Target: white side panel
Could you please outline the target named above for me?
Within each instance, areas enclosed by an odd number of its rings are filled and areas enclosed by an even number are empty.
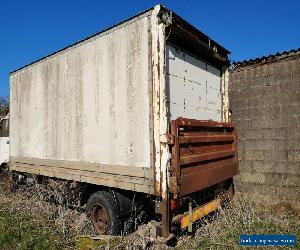
[[[10,130],[11,142],[11,156],[45,159],[91,162],[123,166],[150,167],[150,134],[149,63],[149,17],[146,16],[122,26],[67,50],[17,72],[11,76],[11,126]]]
[[[172,46],[167,46],[167,76],[169,111],[170,120],[173,120],[179,117],[194,119],[205,120],[211,119],[215,121],[221,121],[222,117],[221,112],[222,108],[221,95],[221,71],[218,69]]]
[[[3,162],[4,163],[8,162],[9,158],[9,137],[0,137],[0,166]]]

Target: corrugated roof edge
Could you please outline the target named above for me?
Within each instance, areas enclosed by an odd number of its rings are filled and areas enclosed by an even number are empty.
[[[85,41],[102,33],[109,31],[109,30],[125,23],[133,19],[150,11],[154,9],[156,7],[154,6],[152,7],[147,9],[118,23],[98,32],[95,33],[83,39],[73,43],[63,48],[38,59],[30,63],[16,69],[10,72],[9,74],[12,74],[27,67],[45,59],[65,50],[80,43]],[[173,15],[174,13],[177,18],[179,18],[187,24],[189,25],[189,27],[197,31],[200,35],[204,37],[209,38],[208,36],[190,24],[182,18],[172,11]],[[227,54],[231,53],[223,47],[212,39],[209,39],[213,42]],[[165,10],[171,11],[171,10],[160,4],[158,5],[162,6]]]
[[[253,59],[245,60],[231,63],[233,68],[239,67],[246,66],[257,63],[266,62],[276,59],[277,57],[286,56],[299,52],[300,52],[300,47],[297,49],[292,49],[288,51],[278,52],[275,54],[271,54],[267,56],[264,56]]]
[[[198,36],[199,36],[205,39],[210,43],[216,45],[222,52],[223,56],[230,54],[231,52],[229,51],[221,45],[204,33],[195,27],[184,19],[180,17],[180,16],[173,12],[172,15],[173,15],[173,20],[174,18],[175,17],[181,21],[183,23],[191,30],[198,34]],[[168,9],[164,7],[167,11]],[[218,52],[219,54],[219,51]]]

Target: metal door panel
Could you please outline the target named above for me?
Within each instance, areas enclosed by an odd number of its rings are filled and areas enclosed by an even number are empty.
[[[204,119],[211,119],[217,121],[221,121],[221,111],[222,107],[221,98],[221,83],[220,70],[195,57],[194,57],[179,49],[168,45],[167,48],[167,65],[166,69],[167,91],[167,100],[169,111],[169,116],[173,119],[180,117],[203,120]]]

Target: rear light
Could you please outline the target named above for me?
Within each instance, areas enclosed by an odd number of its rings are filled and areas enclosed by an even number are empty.
[[[170,209],[173,210],[177,209],[179,206],[179,199],[171,199],[170,202]]]

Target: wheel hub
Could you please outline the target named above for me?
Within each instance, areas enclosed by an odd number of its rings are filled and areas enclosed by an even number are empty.
[[[108,228],[109,228],[108,223],[108,218],[106,210],[100,205],[97,205],[92,209],[91,214],[91,218],[94,229],[96,233],[100,235],[107,234]]]

